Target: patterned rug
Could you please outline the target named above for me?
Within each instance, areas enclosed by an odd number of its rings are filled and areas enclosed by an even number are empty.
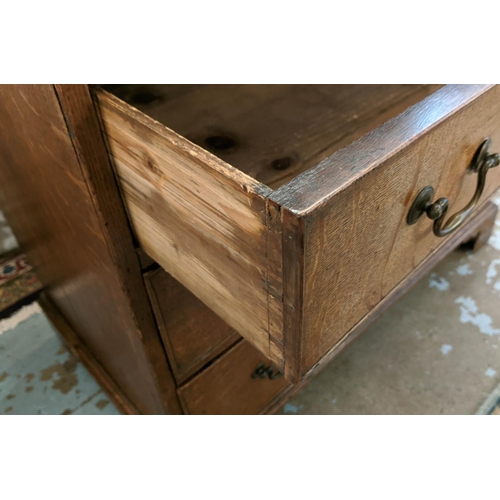
[[[38,280],[35,273],[32,268],[27,262],[24,254],[13,254],[11,253],[0,257],[0,318],[8,317],[19,308],[36,300],[42,288],[41,284]]]

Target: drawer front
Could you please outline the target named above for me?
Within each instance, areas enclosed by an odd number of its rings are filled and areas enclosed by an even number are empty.
[[[167,350],[172,369],[177,382],[181,383],[200,369],[204,365],[240,339],[239,335],[212,311],[176,280],[162,269],[158,269],[145,274],[146,283],[162,339]]]
[[[326,160],[313,171],[303,175],[275,194],[274,200],[283,206],[285,313],[285,369],[292,380],[299,380],[356,328],[404,278],[448,239],[434,235],[432,221],[424,216],[413,225],[408,225],[407,218],[410,207],[420,191],[428,185],[435,189],[434,201],[442,196],[448,198],[451,204],[447,217],[466,206],[475,194],[478,174],[470,171],[469,167],[479,146],[487,136],[491,139],[490,152],[500,152],[500,86],[447,86],[413,108]],[[500,166],[488,171],[485,188],[480,200],[479,206],[500,186]]]
[[[247,342],[243,340],[187,384],[179,389],[179,395],[187,413],[192,414],[255,414],[260,412],[276,397],[289,386],[283,376],[273,379],[278,370],[258,351]],[[256,369],[262,376],[255,374]]]

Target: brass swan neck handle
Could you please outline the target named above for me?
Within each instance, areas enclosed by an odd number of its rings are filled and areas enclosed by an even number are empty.
[[[425,187],[417,196],[412,205],[407,217],[407,223],[410,225],[415,224],[424,213],[426,214],[429,219],[434,220],[433,229],[434,234],[439,237],[443,237],[448,235],[460,227],[470,215],[476,206],[483,192],[485,185],[487,173],[489,169],[500,165],[500,154],[490,154],[488,150],[490,143],[490,139],[486,138],[481,144],[475,154],[470,167],[470,170],[478,174],[476,189],[472,198],[468,204],[461,210],[450,216],[448,220],[444,222],[449,206],[449,200],[446,198],[440,198],[433,203],[434,189],[430,186]]]

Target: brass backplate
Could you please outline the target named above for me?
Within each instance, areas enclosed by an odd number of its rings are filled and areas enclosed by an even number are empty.
[[[415,199],[409,211],[407,218],[407,224],[411,225],[415,224],[426,211],[427,208],[431,203],[434,196],[434,190],[432,186],[428,186],[422,189]]]

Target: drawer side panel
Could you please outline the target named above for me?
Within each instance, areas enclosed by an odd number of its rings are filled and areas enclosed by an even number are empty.
[[[275,334],[269,335],[268,293],[269,289],[267,248],[268,240],[266,201],[268,189],[182,137],[103,91],[96,94],[100,108],[110,151],[121,186],[122,192],[136,236],[144,251],[240,334],[278,365],[282,366],[281,330],[273,329]]]

